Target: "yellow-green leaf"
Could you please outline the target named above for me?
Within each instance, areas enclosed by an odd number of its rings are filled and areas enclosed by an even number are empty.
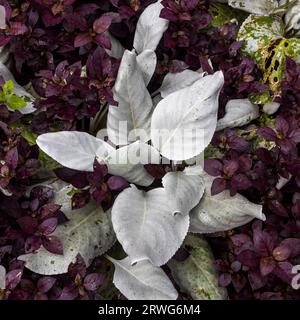
[[[7,97],[6,102],[8,107],[14,110],[19,110],[26,106],[26,102],[21,98],[13,94],[11,96]]]
[[[10,81],[6,81],[3,86],[3,91],[5,95],[5,96],[9,96],[13,94],[14,90],[14,85],[12,80],[8,80]]]
[[[281,95],[280,83],[283,77],[283,73],[285,66],[286,55],[296,60],[300,55],[300,39],[292,38],[288,39],[283,36],[284,32],[284,25],[282,19],[276,16],[262,16],[250,15],[245,21],[241,27],[238,36],[238,40],[243,40],[244,44],[242,50],[244,54],[248,55],[254,59],[263,73],[263,82],[268,85],[273,94],[274,97]],[[265,100],[267,94],[263,94],[263,96],[255,100]]]
[[[30,130],[29,130],[27,126],[23,125],[21,128],[21,134],[24,139],[31,145],[35,145],[36,143],[37,135]]]

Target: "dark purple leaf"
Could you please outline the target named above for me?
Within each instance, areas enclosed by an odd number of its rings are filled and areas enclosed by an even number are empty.
[[[17,168],[18,160],[18,151],[16,147],[14,147],[7,152],[5,157],[5,161],[11,169],[15,169]]]
[[[265,139],[269,141],[276,141],[277,137],[276,133],[270,128],[262,128],[257,130],[257,134],[264,138]]]
[[[274,270],[274,274],[285,282],[290,285],[293,277],[292,271],[293,265],[292,265],[288,262],[279,262]]]
[[[122,190],[130,185],[128,183],[124,178],[116,176],[113,176],[108,179],[107,183],[110,190]]]
[[[227,187],[227,181],[225,179],[221,178],[215,178],[213,182],[211,188],[211,194],[214,195],[218,194],[224,191]]]
[[[98,289],[98,288],[102,286],[105,280],[105,277],[101,274],[95,273],[91,273],[86,276],[84,280],[84,286],[86,290],[90,291],[94,291]]]
[[[51,203],[47,204],[46,204],[40,208],[39,213],[40,211],[40,219],[43,219],[41,220],[52,218],[56,216],[61,207],[62,206],[57,204]]]
[[[57,254],[63,255],[63,246],[60,240],[55,236],[49,236],[47,237],[43,237],[42,242],[42,243],[46,250],[47,250],[52,253]]]
[[[248,279],[251,286],[252,290],[257,290],[263,287],[265,284],[266,283],[265,278],[262,277],[259,273],[254,271],[250,271],[248,274]]]
[[[68,270],[68,274],[73,278],[75,279],[75,278],[78,274],[83,278],[85,277],[86,273],[86,264],[84,260],[79,253],[76,258],[76,259],[75,263],[71,263],[69,266]]]
[[[64,287],[58,300],[73,300],[77,298],[78,294],[78,290],[75,285],[70,285],[66,287]]]
[[[17,221],[23,231],[28,234],[34,234],[37,228],[37,223],[36,219],[30,216],[26,216],[19,218]]]
[[[34,235],[27,238],[25,244],[25,251],[26,253],[30,253],[35,251],[39,249],[42,244],[42,241],[40,236],[39,236]]]
[[[38,227],[39,232],[44,235],[48,235],[54,232],[57,226],[58,222],[57,218],[53,217],[54,218],[49,218],[43,221]]]
[[[276,266],[276,263],[272,257],[262,257],[260,261],[260,272],[263,277],[267,276],[269,274],[273,271]]]
[[[106,16],[104,15],[94,21],[93,26],[94,31],[99,34],[103,33],[104,32],[110,27],[112,20],[110,16]]]
[[[258,266],[259,259],[257,254],[254,251],[250,250],[245,250],[240,253],[237,258],[243,265],[254,268]]]
[[[217,177],[218,176],[220,176],[223,170],[223,165],[220,160],[209,159],[204,161],[204,169],[209,175]]]
[[[81,33],[77,35],[74,41],[74,47],[76,48],[84,46],[92,42],[93,39],[92,38],[89,33]]]
[[[274,247],[274,240],[270,234],[257,228],[253,231],[253,241],[255,249],[263,256],[268,256],[271,254]]]
[[[6,288],[7,290],[11,290],[15,289],[18,284],[20,283],[23,272],[23,270],[21,269],[17,269],[7,272],[6,277]]]
[[[44,276],[39,279],[37,283],[37,289],[42,293],[47,293],[54,285],[56,281],[57,280],[53,277],[48,276]]]

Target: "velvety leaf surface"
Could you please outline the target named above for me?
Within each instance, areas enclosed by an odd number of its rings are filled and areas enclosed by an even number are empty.
[[[203,195],[205,190],[204,181],[200,175],[194,175],[187,173],[189,172],[170,172],[165,175],[162,180],[163,186],[170,200],[174,203],[176,208],[176,212],[178,212],[185,215],[189,214],[190,210],[194,208],[200,201]]]
[[[130,259],[126,258],[122,260],[116,260],[110,257],[107,258],[115,265],[115,272],[113,281],[117,288],[130,300],[176,300],[178,295],[172,283],[161,268],[153,266],[148,260],[144,260],[132,265]]]
[[[150,260],[153,265],[159,266],[165,264],[175,253],[180,246],[187,233],[189,225],[189,216],[179,214],[174,216],[175,206],[168,198],[167,194],[163,188],[159,188],[146,192],[139,190],[133,185],[131,187],[123,191],[116,199],[112,209],[112,222],[116,235],[124,250],[129,256],[131,263],[135,263],[146,259]]]
[[[195,300],[223,300],[227,299],[227,293],[225,289],[218,286],[218,276],[215,269],[214,262],[214,258],[211,249],[205,239],[194,235],[189,235],[185,240],[182,247],[190,254],[184,261],[177,261],[173,259],[168,263],[172,273],[172,275],[182,291],[188,294]]]
[[[158,1],[150,5],[145,9],[140,18],[137,25],[135,35],[134,42],[133,46],[139,54],[148,49],[155,51],[158,44],[167,28],[169,23],[167,19],[160,18],[160,13],[163,7],[161,4],[161,0]]]
[[[253,104],[247,99],[237,99],[231,100],[226,104],[225,110],[226,112],[224,117],[218,120],[217,127],[216,131],[221,130],[226,128],[230,128],[237,127],[245,125],[249,123],[253,120],[259,117],[259,107]]]
[[[144,77],[148,79],[153,67],[153,55],[149,51],[143,54],[142,59],[146,57],[148,53],[150,53],[150,58],[148,55],[150,66],[147,67],[145,63],[142,72],[138,64],[136,54],[127,50],[126,50],[123,56],[114,88],[114,99],[118,102],[118,106],[109,106],[107,124],[108,138],[116,145],[126,145],[139,139],[144,142],[149,141],[150,129],[150,125],[152,110],[152,101],[149,93],[146,88]],[[140,131],[143,130],[143,135],[140,137]],[[151,70],[146,71],[147,68]]]
[[[211,194],[212,179],[207,175],[205,179],[206,190],[203,197],[198,206],[193,209],[190,215],[191,221],[190,232],[197,233],[211,233],[229,230],[248,223],[255,218],[265,220],[265,216],[262,212],[262,206],[250,202],[246,198],[239,194],[232,197],[228,190],[222,192],[216,195]]]
[[[169,95],[159,103],[153,113],[151,127],[151,139],[154,146],[160,151],[162,155],[171,160],[187,160],[201,153],[210,142],[214,133],[217,123],[218,97],[224,83],[223,72],[217,72],[213,75],[209,75],[199,80],[189,87],[183,89],[175,92]]]
[[[158,90],[163,98],[167,97],[170,94],[181,89],[185,88],[190,86],[202,77],[204,76],[202,75],[204,74],[189,70],[185,70],[179,73],[168,73],[165,77],[163,81],[162,85]]]

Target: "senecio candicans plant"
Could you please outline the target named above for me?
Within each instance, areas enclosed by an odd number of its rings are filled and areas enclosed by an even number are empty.
[[[102,254],[112,246],[114,234],[128,256],[122,260],[106,257],[115,264],[114,284],[128,299],[176,299],[178,294],[168,277],[160,267],[168,262],[180,247],[189,232],[196,233],[209,233],[228,230],[242,225],[256,218],[264,220],[262,206],[251,203],[241,195],[230,196],[227,190],[213,197],[210,192],[212,181],[211,177],[203,173],[200,166],[197,166],[197,158],[209,144],[217,128],[222,129],[235,125],[245,124],[257,115],[257,107],[246,100],[238,103],[246,106],[236,113],[236,101],[228,103],[225,117],[218,121],[218,99],[224,83],[224,76],[220,70],[211,75],[187,70],[182,74],[168,74],[157,92],[160,96],[152,98],[147,88],[156,67],[156,48],[168,26],[168,20],[159,17],[163,5],[158,1],[145,9],[138,22],[132,51],[125,50],[121,62],[113,90],[114,98],[118,106],[109,105],[107,123],[108,141],[80,132],[57,132],[40,135],[37,139],[38,146],[52,158],[67,168],[84,171],[92,171],[95,158],[99,163],[107,165],[109,173],[126,179],[131,185],[118,195],[111,210],[111,226],[109,221],[110,213],[106,215],[107,225],[102,221],[101,225],[106,227],[106,233],[97,226],[94,234],[88,225],[77,230],[86,251],[92,251],[96,233],[100,235],[101,250],[97,249],[97,255]],[[19,256],[32,271],[44,274],[63,273],[71,260],[69,256],[66,264],[65,257],[45,257],[45,251]],[[162,187],[143,190],[137,186],[148,187],[152,185],[153,179],[144,168],[144,164],[159,164],[167,159],[172,162],[173,169],[162,178]],[[224,298],[225,294],[214,281],[215,288],[208,288],[208,294],[215,294],[215,298]],[[87,254],[80,249],[80,253],[86,260],[86,264],[96,252]],[[74,254],[79,250],[73,237],[70,246]],[[183,278],[182,271],[177,270],[178,278]],[[62,228],[65,238],[68,226]],[[182,165],[181,170],[177,169],[180,161]],[[72,216],[68,225],[76,218]],[[65,250],[64,255],[68,255],[64,241]]]

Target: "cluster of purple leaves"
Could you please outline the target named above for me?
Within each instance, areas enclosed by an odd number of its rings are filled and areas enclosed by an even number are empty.
[[[63,254],[63,247],[60,239],[52,234],[58,225],[68,220],[60,210],[60,206],[51,202],[54,195],[52,189],[46,186],[36,186],[31,190],[29,195],[25,194],[19,198],[15,196],[9,197],[0,194],[0,264],[6,267],[6,289],[0,292],[0,299],[9,299],[24,300],[28,299],[43,300],[52,299],[59,300],[88,299],[94,299],[96,290],[101,287],[106,279],[105,275],[96,271],[99,266],[99,261],[94,263],[88,270],[82,258],[78,255],[76,263],[70,265],[68,273],[61,276],[41,276],[31,272],[24,268],[24,263],[16,259],[20,255],[36,251],[42,246],[47,250],[55,254]]]
[[[79,254],[75,262],[76,263],[71,263],[67,273],[63,275],[53,276],[41,276],[28,271],[24,267],[23,263],[15,260],[9,263],[9,268],[6,277],[6,291],[0,291],[0,299],[17,300],[73,300],[77,299],[82,300],[91,300],[98,296],[97,295],[96,290],[100,288],[106,282],[106,276],[95,271],[100,266],[101,262],[95,261],[92,266],[87,269],[85,262]]]
[[[232,299],[300,299],[299,291],[292,289],[291,284],[293,276],[292,267],[300,264],[300,193],[299,164],[300,156],[299,142],[300,124],[299,111],[300,77],[300,70],[299,65],[287,58],[285,74],[285,79],[282,83],[283,94],[279,111],[274,116],[274,126],[257,128],[257,134],[267,141],[273,143],[273,147],[269,150],[265,148],[253,148],[249,142],[236,135],[231,130],[231,143],[235,145],[228,146],[228,131],[216,137],[213,142],[224,154],[222,161],[218,159],[211,159],[206,161],[205,168],[208,173],[216,177],[212,186],[212,193],[216,194],[226,189],[233,195],[239,192],[255,203],[263,204],[263,210],[267,217],[265,222],[255,222],[216,238],[209,238],[218,258],[216,264],[220,274],[220,285],[228,287]],[[284,177],[285,184],[276,184]]]
[[[111,44],[108,32],[118,38],[125,47],[132,47],[132,34],[133,36],[137,18],[145,6],[154,1],[116,0],[96,0],[91,2],[70,0],[53,1],[49,0],[39,0],[17,1],[1,0],[0,4],[6,8],[7,28],[0,32],[0,45],[10,44],[10,52],[14,60],[14,73],[18,81],[22,83],[32,82],[34,90],[44,99],[36,101],[36,107],[42,111],[35,115],[31,124],[32,130],[37,133],[42,133],[54,129],[59,130],[85,129],[89,118],[94,117],[99,110],[101,105],[107,102],[114,103],[111,90],[116,77],[119,61],[108,56],[104,49],[111,49]],[[82,69],[86,65],[86,76],[82,74]]]
[[[77,189],[72,197],[72,208],[75,209],[81,208],[87,204],[92,199],[105,208],[110,208],[112,205],[117,194],[130,185],[128,183],[124,178],[117,176],[112,176],[108,174],[107,166],[102,164],[101,165],[96,159],[94,162],[94,172],[83,172],[66,168],[60,168],[55,170],[56,176],[62,180],[73,185],[73,187]]]
[[[18,196],[22,195],[25,190],[30,178],[36,173],[38,166],[38,147],[32,147],[21,137],[21,131],[17,128],[12,128],[5,122],[7,109],[3,104],[0,108],[0,156],[1,160],[0,167],[0,186],[6,193]]]

